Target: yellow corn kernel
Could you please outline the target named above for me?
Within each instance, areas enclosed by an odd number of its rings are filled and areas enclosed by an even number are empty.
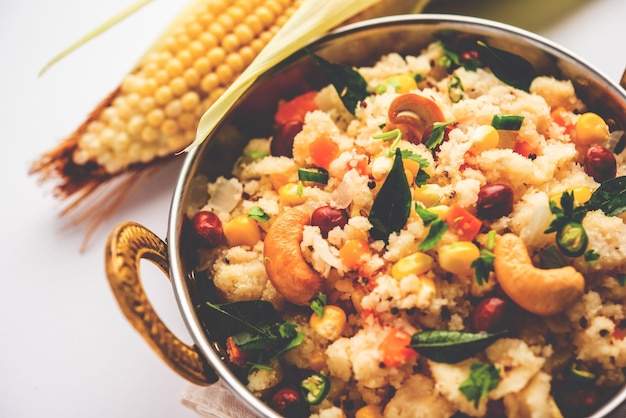
[[[258,243],[261,239],[261,233],[257,222],[246,215],[240,215],[235,217],[226,223],[223,227],[223,233],[229,246],[238,246],[243,245],[252,247]]]
[[[451,273],[461,276],[469,276],[473,274],[473,270],[470,264],[480,256],[479,248],[471,242],[467,241],[460,241],[450,244],[441,246],[438,251],[438,262],[442,269]]]
[[[355,418],[384,418],[380,407],[373,405],[367,405],[358,409],[355,414]]]
[[[213,0],[198,0],[179,17],[169,31],[162,36],[159,43],[154,45],[138,67],[120,83],[120,87],[111,98],[108,105],[99,107],[92,115],[85,132],[93,132],[89,125],[103,125],[115,130],[113,137],[127,138],[131,145],[121,147],[101,140],[99,133],[95,142],[81,133],[77,137],[74,162],[81,165],[102,161],[105,154],[109,175],[123,171],[130,165],[136,163],[148,163],[156,156],[173,155],[193,141],[196,135],[183,135],[184,141],[180,141],[180,134],[196,127],[200,118],[226,88],[245,68],[275,34],[278,29],[301,4],[301,0],[260,0],[252,2],[248,0],[217,1]],[[142,152],[130,152],[134,143],[140,144]]]
[[[311,315],[309,323],[312,329],[321,336],[329,340],[333,341],[339,338],[343,332],[346,325],[347,319],[345,311],[337,305],[326,305],[324,308],[323,316],[320,316],[315,313]]]
[[[606,141],[609,137],[609,128],[603,118],[596,114],[591,112],[586,112],[579,117],[575,125],[575,134],[572,138],[573,142],[579,145],[587,145]]]
[[[391,268],[391,274],[395,279],[399,280],[410,274],[419,275],[424,273],[431,269],[433,265],[433,258],[427,254],[422,252],[418,252],[407,256],[397,261]]]
[[[308,199],[304,195],[302,191],[302,185],[298,183],[287,183],[279,188],[279,195],[281,203],[286,205],[293,206],[298,205],[303,203]]]
[[[432,206],[437,205],[440,201],[442,197],[439,191],[439,187],[435,185],[426,184],[414,189],[413,194],[414,200],[421,202],[424,206],[428,208]]]
[[[471,151],[477,154],[482,152],[486,150],[493,149],[497,147],[499,143],[499,133],[493,126],[489,125],[481,125],[475,129],[471,135],[472,144],[470,148]]]
[[[417,84],[415,78],[408,74],[397,75],[391,76],[384,80],[381,84],[376,87],[376,93],[381,94],[388,90],[389,88],[393,88],[395,92],[400,94],[407,93],[417,88]]]
[[[573,193],[574,205],[577,206],[583,205],[585,203],[591,198],[592,193],[592,189],[588,187],[579,187],[567,190],[567,192]],[[550,197],[550,200],[556,204],[558,208],[562,207],[560,202],[564,192],[560,192]]]

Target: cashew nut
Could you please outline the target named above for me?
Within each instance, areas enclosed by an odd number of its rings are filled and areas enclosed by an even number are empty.
[[[310,209],[304,205],[288,209],[275,218],[267,233],[264,243],[264,252],[265,268],[269,278],[276,289],[289,301],[296,304],[305,306],[309,305],[311,299],[324,289],[325,281],[323,277],[309,266],[301,253],[300,244],[303,234],[304,226],[309,224],[311,215]]]
[[[422,135],[425,130],[436,122],[442,122],[445,120],[442,112],[438,105],[431,99],[424,96],[411,93],[407,93],[396,97],[391,103],[388,112],[388,116],[390,123],[389,129],[393,129],[396,127],[402,130],[404,136],[411,142],[420,143],[422,139]]]
[[[583,275],[571,266],[551,269],[540,269],[533,265],[524,241],[515,234],[505,234],[498,240],[494,249],[495,258],[494,263],[494,269],[498,282],[506,294],[518,305],[532,313],[545,316],[557,314],[567,309],[579,298],[583,295],[585,283]]]

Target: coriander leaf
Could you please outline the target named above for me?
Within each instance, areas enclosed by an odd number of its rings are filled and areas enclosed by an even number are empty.
[[[481,53],[480,57],[483,63],[490,68],[494,75],[504,83],[525,91],[529,91],[530,84],[537,75],[536,70],[530,62],[520,56],[504,50],[492,47],[481,41],[477,41]]]
[[[367,83],[360,73],[350,66],[331,62],[324,59],[307,49],[306,51],[313,60],[326,74],[329,78],[335,89],[339,95],[345,107],[351,114],[355,114],[358,103],[363,100],[369,95]]]
[[[496,368],[493,364],[486,364],[479,362],[473,362],[470,366],[470,376],[460,384],[459,389],[469,401],[473,401],[475,408],[478,408],[481,399],[486,398],[489,392],[497,387],[501,378],[500,373],[500,369]]]
[[[404,170],[401,151],[396,149],[394,161],[392,168],[380,189],[375,199],[368,218],[372,226],[369,234],[376,240],[387,240],[390,233],[400,231],[405,225],[410,213],[411,197],[411,192]]]
[[[499,338],[505,335],[508,331],[504,331],[497,333],[474,333],[459,331],[433,330],[431,331],[423,331],[413,334],[410,345],[414,350],[425,357],[434,361],[453,364],[474,356],[486,348]]]
[[[410,150],[401,150],[401,158],[411,160],[419,163],[421,167],[428,167],[430,164],[428,160],[422,156]]]
[[[265,222],[269,220],[270,216],[259,206],[253,206],[249,211],[247,216],[252,219],[256,220],[260,222]]]
[[[440,218],[439,217],[436,213],[435,213],[428,210],[418,203],[414,203],[415,210],[416,212],[423,222],[425,226],[429,225],[434,221]]]
[[[495,255],[490,251],[482,249],[478,258],[471,263],[471,268],[474,269],[474,277],[478,285],[482,286],[483,282],[488,282],[489,277],[490,273],[494,271],[494,265]]]
[[[449,122],[435,122],[432,127],[431,131],[426,139],[425,137],[424,145],[428,148],[432,150],[434,149],[442,143],[445,137],[445,127],[456,122],[452,121]]]
[[[443,222],[436,213],[429,211],[418,203],[414,203],[415,211],[422,220],[425,226],[430,227],[427,235],[417,248],[421,251],[427,251],[433,248],[441,238],[448,228],[447,223]]]
[[[427,251],[433,248],[440,240],[444,234],[448,229],[448,225],[439,218],[430,224],[428,233],[424,240],[419,244],[418,249],[421,251]]]
[[[311,308],[314,312],[314,313],[320,317],[322,317],[324,312],[325,307],[327,303],[327,297],[325,294],[320,292],[318,295],[311,300]]]
[[[586,211],[602,210],[607,216],[616,216],[626,211],[626,176],[621,176],[603,182],[593,193],[591,197],[583,206]]]

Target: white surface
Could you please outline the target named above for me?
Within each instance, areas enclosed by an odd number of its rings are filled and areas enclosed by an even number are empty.
[[[129,4],[132,0],[55,0],[0,0],[0,135],[3,144],[0,154],[2,201],[0,263],[2,267],[0,299],[0,417],[189,417],[196,416],[180,404],[180,395],[186,382],[170,370],[153,352],[123,317],[112,295],[104,273],[104,243],[109,231],[121,222],[133,220],[143,224],[164,238],[169,206],[179,163],[170,164],[133,195],[96,231],[84,252],[80,252],[85,227],[67,228],[68,219],[57,216],[62,205],[51,196],[49,190],[27,175],[29,164],[77,126],[87,114],[118,83],[171,18],[181,3],[171,0],[155,2],[128,21],[74,53],[39,79],[36,74],[51,56]],[[545,0],[478,1],[445,2],[438,10],[451,10],[452,5],[462,13],[497,19],[537,32],[569,48],[617,82],[626,66],[626,0],[565,1]],[[185,341],[189,342],[169,285],[163,276],[147,263],[143,271],[148,295],[165,322]]]

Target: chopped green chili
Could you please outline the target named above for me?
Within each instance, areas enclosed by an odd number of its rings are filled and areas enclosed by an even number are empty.
[[[298,179],[301,181],[316,182],[314,183],[327,184],[328,182],[329,174],[327,170],[317,167],[311,168],[298,168]]]
[[[557,246],[566,256],[573,257],[577,257],[585,253],[588,243],[588,238],[585,230],[581,223],[575,222],[570,222],[563,227],[557,232],[556,239]]]
[[[312,405],[316,405],[322,402],[327,395],[330,389],[330,382],[328,378],[322,374],[318,373],[315,373],[301,381],[301,386],[305,400]]]
[[[524,118],[523,116],[511,115],[494,115],[492,119],[491,125],[498,130],[510,130],[514,131],[520,129]]]

